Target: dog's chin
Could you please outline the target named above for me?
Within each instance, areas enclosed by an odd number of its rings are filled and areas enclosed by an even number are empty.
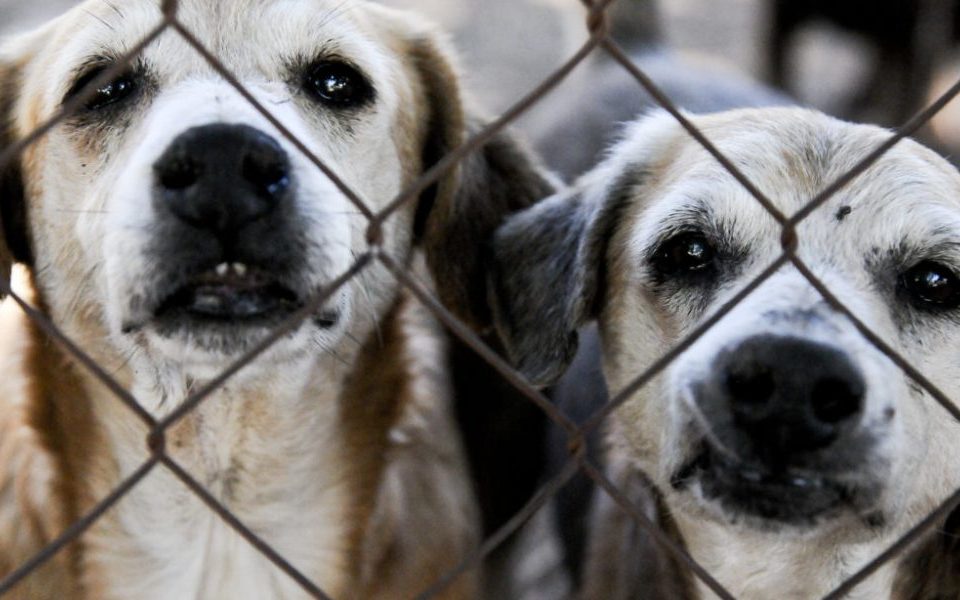
[[[861,513],[867,500],[864,491],[838,478],[806,470],[787,468],[772,471],[767,468],[731,460],[705,443],[688,461],[671,476],[671,486],[678,492],[693,492],[710,514],[732,523],[743,523],[758,529],[780,529],[785,526],[807,529],[841,517],[847,508]]]

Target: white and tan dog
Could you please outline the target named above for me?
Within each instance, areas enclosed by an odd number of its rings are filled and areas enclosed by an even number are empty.
[[[609,474],[627,490],[646,472],[661,498],[663,524],[678,535],[695,559],[738,599],[821,598],[874,558],[960,488],[960,424],[827,303],[794,267],[781,267],[613,415],[607,435]],[[598,318],[607,384],[615,394],[692,332],[781,255],[781,227],[727,171],[665,113],[639,121],[602,164],[573,187],[512,218],[496,235],[497,271],[494,278],[498,326],[515,361],[532,381],[546,385],[563,372],[577,346],[577,328],[593,317]],[[960,396],[960,175],[946,161],[912,141],[904,140],[799,225],[799,257],[865,324],[956,401]],[[691,118],[696,126],[788,216],[794,213],[891,135],[876,127],[849,124],[804,109],[760,109]],[[956,598],[960,593],[960,514],[955,513],[850,593],[851,599]],[[618,580],[617,571],[630,571],[630,528],[611,525],[625,521],[609,503],[594,522],[584,595],[590,598],[646,597],[643,582]],[[713,598],[699,583],[672,597]]]
[[[161,419],[352,265],[365,250],[367,221],[328,178],[173,31],[167,31],[115,78],[84,99],[80,109],[24,150],[2,170],[0,265],[5,278],[14,259],[28,266],[38,308],[117,379],[155,419]],[[459,562],[479,540],[479,517],[450,403],[451,395],[439,327],[400,290],[400,285],[376,260],[313,315],[166,432],[166,451],[223,505],[332,598],[411,598]],[[369,3],[320,0],[180,1],[178,18],[224,62],[251,94],[374,210],[383,208],[436,161],[461,143],[468,127],[454,72],[437,34],[415,17]],[[146,424],[7,301],[0,326],[0,577],[17,568],[94,506],[149,457]],[[166,469],[159,466],[76,542],[13,590],[13,598],[300,598],[307,594],[211,511]],[[506,138],[497,138],[384,223],[381,249],[400,265],[426,264],[442,299],[463,318],[482,324],[485,296],[479,270],[481,241],[508,213],[550,192],[547,184]],[[162,20],[159,0],[90,0],[40,30],[8,43],[0,56],[0,148],[9,148],[43,124]],[[472,597],[477,590],[477,574],[467,574],[448,591],[451,597]]]

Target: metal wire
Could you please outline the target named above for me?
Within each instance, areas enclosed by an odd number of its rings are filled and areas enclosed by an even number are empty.
[[[514,534],[578,473],[587,475],[666,552],[685,566],[720,598],[731,599],[735,597],[679,544],[653,523],[623,490],[587,459],[585,440],[618,409],[779,270],[792,265],[834,309],[845,315],[863,336],[959,422],[960,412],[955,402],[859,319],[796,255],[798,225],[868,169],[903,138],[916,132],[960,92],[960,81],[896,131],[887,140],[788,218],[710,141],[608,35],[607,11],[614,0],[585,0],[588,40],[564,63],[506,111],[445,156],[377,213],[246,89],[242,83],[204,43],[178,19],[178,0],[163,0],[158,25],[121,58],[92,81],[53,116],[22,139],[0,151],[0,167],[16,159],[91,99],[95,91],[122,73],[145,49],[170,30],[181,37],[224,79],[347,197],[368,222],[369,247],[344,274],[314,294],[312,298],[251,350],[158,422],[135,397],[43,314],[11,290],[7,282],[0,279],[0,295],[9,295],[22,309],[27,317],[78,363],[112,391],[113,395],[150,428],[145,440],[152,456],[125,479],[104,499],[39,552],[0,581],[0,598],[80,537],[159,465],[181,482],[214,513],[311,596],[327,600],[327,594],[245,524],[166,453],[166,431],[195,410],[239,372],[317,311],[331,296],[377,261],[454,335],[486,361],[511,385],[567,433],[572,456],[562,470],[542,486],[526,506],[451,570],[443,574],[417,598],[425,600],[441,595],[460,575],[481,565],[487,556]],[[436,299],[431,290],[408,271],[405,264],[388,255],[377,243],[381,226],[403,206],[412,201],[526,112],[530,110],[598,49],[606,52],[623,69],[741,184],[782,227],[783,254],[685,338],[668,351],[580,426],[563,413]],[[825,598],[840,599],[877,570],[904,553],[909,546],[958,507],[960,489],[881,554],[874,558]]]

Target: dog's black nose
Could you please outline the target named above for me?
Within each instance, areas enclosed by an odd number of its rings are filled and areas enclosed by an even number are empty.
[[[824,345],[791,337],[759,336],[750,339],[721,355],[714,366],[714,381],[706,400],[716,405],[706,408],[707,414],[723,414],[734,430],[734,435],[749,446],[752,454],[763,460],[779,461],[786,457],[825,448],[855,426],[863,410],[865,383],[862,376],[842,351]]]
[[[188,130],[175,139],[154,166],[155,178],[162,204],[179,219],[197,228],[209,231],[219,236],[229,236],[249,223],[265,218],[288,196],[291,185],[290,161],[286,153],[273,138],[261,131],[246,125],[212,124]]]

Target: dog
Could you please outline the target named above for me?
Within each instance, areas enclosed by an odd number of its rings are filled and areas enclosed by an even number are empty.
[[[782,265],[611,415],[605,436],[606,473],[626,493],[652,486],[658,498],[657,521],[736,598],[822,598],[880,553],[960,488],[960,423],[837,310],[789,263]],[[565,371],[577,350],[577,327],[597,318],[606,382],[614,395],[692,333],[777,260],[782,251],[782,227],[743,186],[669,115],[659,111],[633,124],[600,165],[573,185],[508,220],[495,234],[490,291],[497,327],[512,360],[532,384],[549,385]],[[863,324],[949,396],[956,398],[960,385],[954,366],[960,298],[960,203],[960,174],[942,158],[915,142],[904,139],[799,224],[797,256]],[[787,217],[795,213],[891,135],[876,126],[849,124],[805,108],[743,109],[689,119]],[[960,509],[955,511],[849,593],[849,598],[955,598],[960,594]],[[634,553],[636,526],[611,501],[595,503],[582,594],[584,598],[659,597],[628,574],[643,571]],[[677,559],[671,599],[715,597]]]
[[[615,141],[623,125],[659,106],[657,102],[626,68],[602,49],[596,51],[563,82],[517,123],[518,127],[527,135],[546,164],[569,182],[596,166],[606,149]],[[657,3],[647,0],[617,0],[608,9],[611,38],[637,67],[652,80],[659,90],[680,108],[696,113],[715,112],[738,108],[794,105],[795,101],[788,96],[748,77],[736,66],[715,59],[679,52],[664,41]],[[578,119],[568,119],[569,114],[576,114]]]
[[[517,124],[520,130],[528,136],[539,156],[566,181],[572,181],[592,168],[604,158],[604,150],[616,141],[623,124],[634,120],[657,106],[656,102],[625,67],[603,52],[596,52]],[[614,41],[623,48],[632,62],[647,75],[666,96],[680,108],[699,114],[748,107],[786,106],[796,104],[793,100],[717,61],[705,61],[673,51],[663,41],[657,23],[657,4],[644,0],[619,1],[612,5],[609,24]],[[576,421],[588,418],[592,409],[606,401],[607,392],[601,371],[595,328],[589,327],[582,332],[584,341],[571,365],[562,378],[545,390],[555,405]],[[567,571],[576,584],[584,557],[589,507],[594,495],[593,481],[581,472],[558,492],[553,506]],[[566,431],[557,424],[548,428],[545,450],[548,458],[544,474],[558,473],[569,458],[566,448]],[[635,547],[634,554],[650,557],[639,562],[656,573],[665,570],[656,566],[656,546],[651,546],[652,554]],[[635,498],[639,504],[653,504],[648,502]],[[577,119],[566,118],[570,114],[578,115]],[[672,577],[662,577],[665,584]],[[536,431],[525,423],[528,431]],[[525,456],[534,456],[529,449]]]
[[[960,4],[953,0],[916,0],[911,2],[850,0],[794,2],[790,0],[769,0],[770,19],[767,43],[770,50],[766,67],[768,79],[773,85],[790,90],[795,88],[797,73],[794,48],[797,35],[807,25],[820,22],[830,25],[844,33],[854,34],[868,44],[871,53],[868,75],[843,109],[843,116],[871,117],[886,125],[900,125],[922,107],[938,66],[951,52],[960,37]]]
[[[13,148],[72,101],[79,108],[4,165],[1,182],[0,276],[7,280],[16,261],[20,294],[104,369],[143,408],[140,417],[7,298],[0,323],[0,577],[23,565],[162,449],[213,497],[315,585],[333,598],[397,598],[418,595],[474,550],[480,538],[479,509],[453,413],[453,390],[441,328],[376,256],[290,332],[147,446],[150,419],[161,420],[349,270],[367,250],[368,221],[340,188],[174,31],[166,31],[107,83],[97,80],[163,18],[158,2],[89,0],[39,30],[7,42],[0,57],[0,149]],[[176,18],[217,55],[251,95],[374,211],[384,208],[482,123],[461,99],[455,67],[441,35],[417,16],[365,2],[243,0],[227,3],[181,0]],[[301,598],[307,593],[215,514],[164,465],[157,465],[81,537],[12,589],[12,598]],[[508,214],[549,193],[552,183],[507,135],[497,135],[371,233],[374,250],[422,279],[457,316],[481,330],[489,319],[481,265],[482,242]],[[455,580],[442,597],[471,598],[480,593],[477,569]]]

